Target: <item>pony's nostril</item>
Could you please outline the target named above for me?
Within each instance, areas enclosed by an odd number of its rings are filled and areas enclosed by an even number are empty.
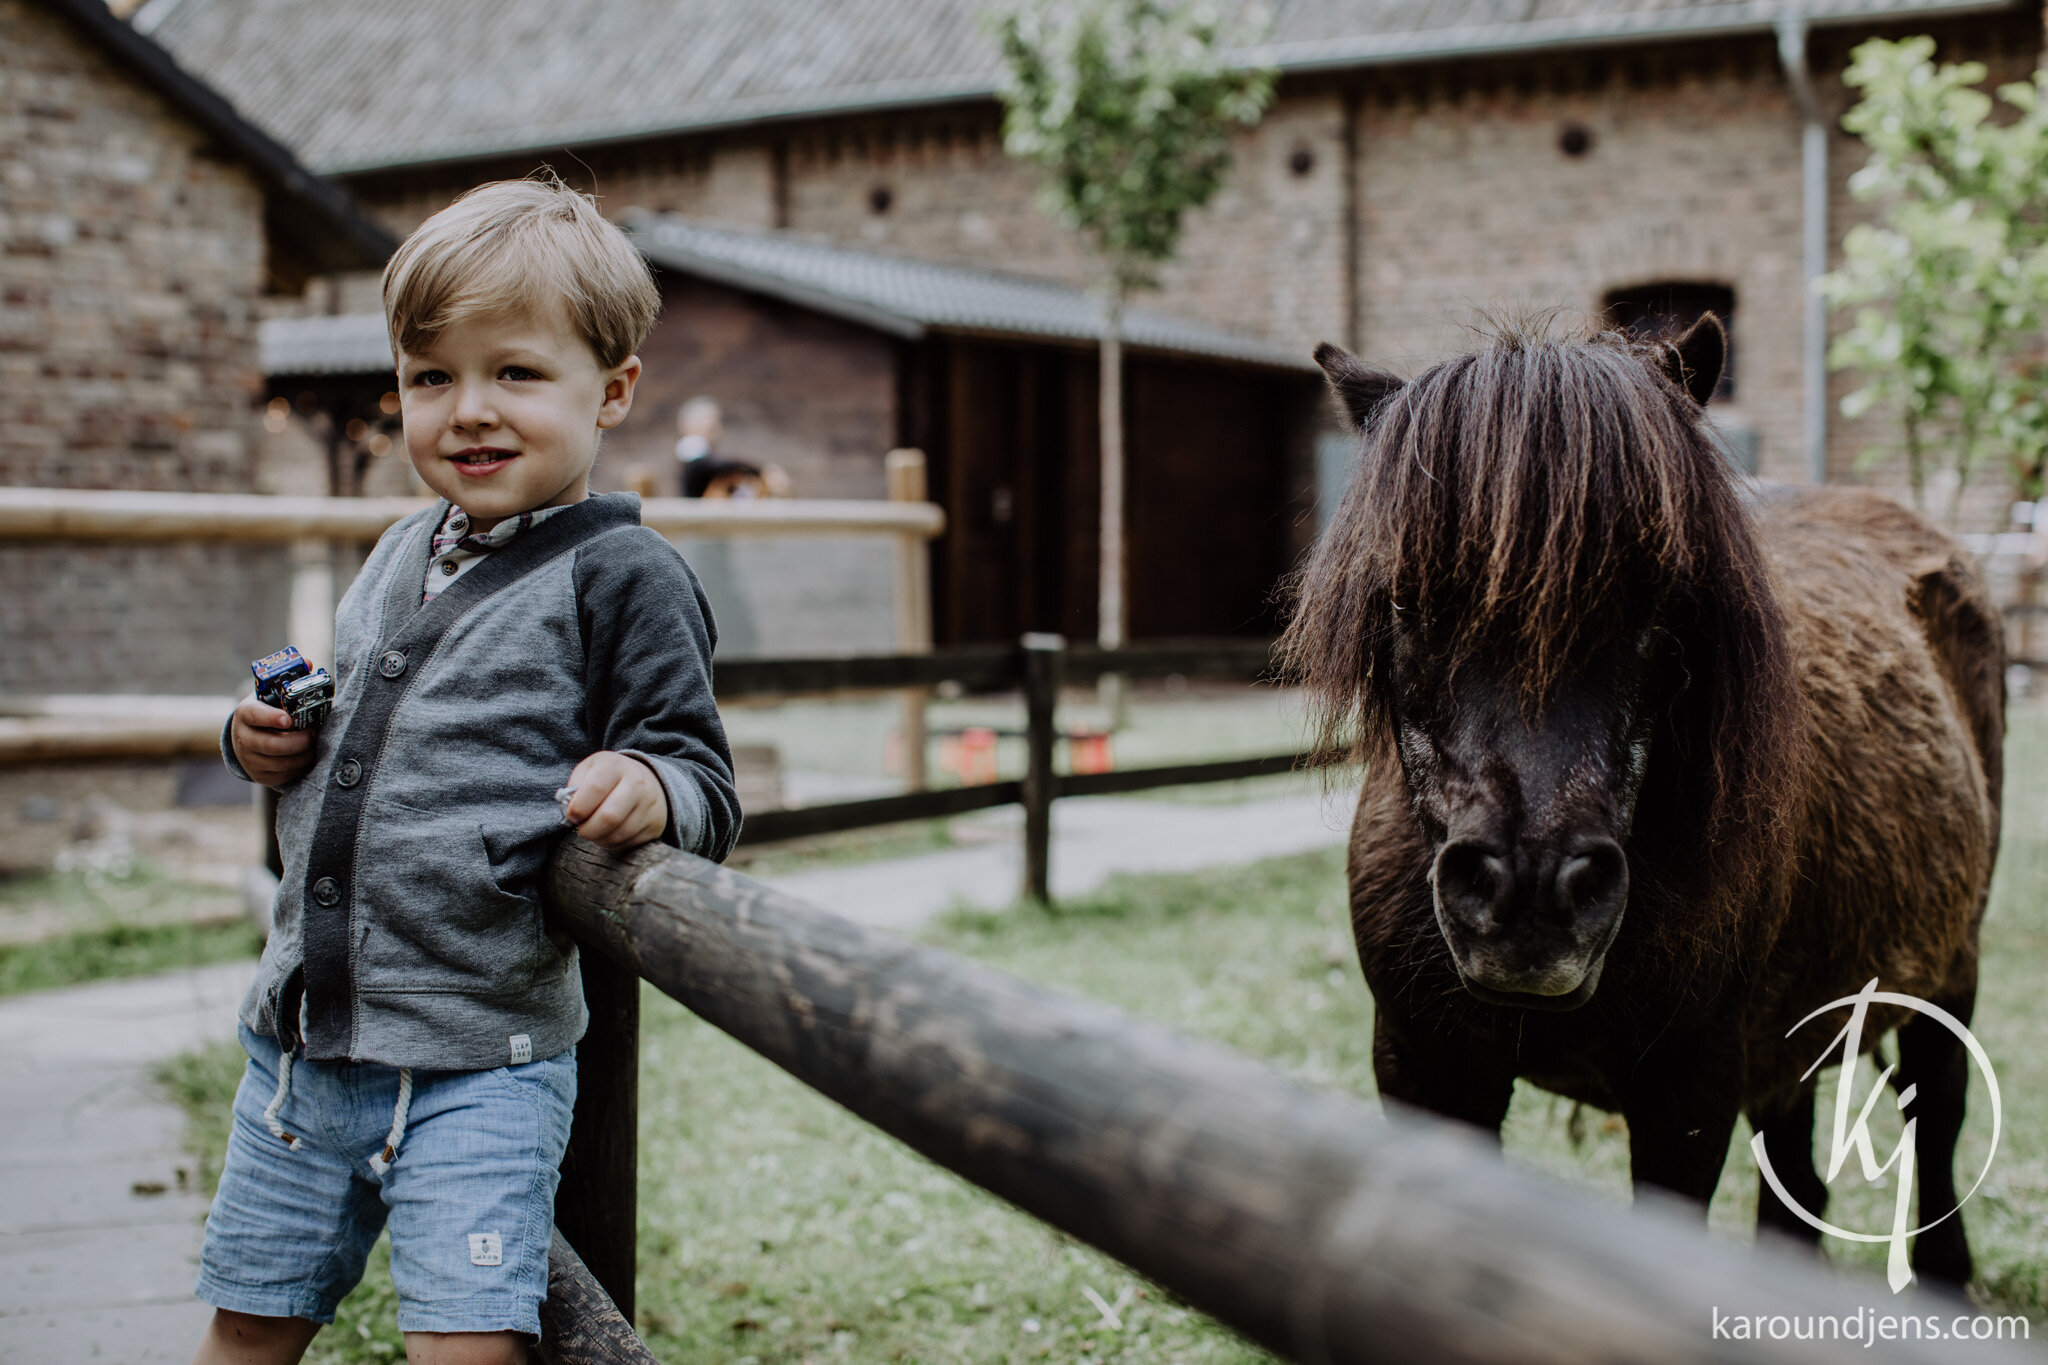
[[[1583,914],[1617,906],[1627,890],[1626,859],[1618,845],[1607,840],[1565,860],[1559,867],[1555,881],[1557,901],[1561,909],[1576,914]]]
[[[1439,855],[1436,866],[1436,890],[1441,903],[1457,917],[1479,928],[1491,927],[1512,890],[1513,874],[1508,862],[1481,843],[1459,842],[1446,846]]]

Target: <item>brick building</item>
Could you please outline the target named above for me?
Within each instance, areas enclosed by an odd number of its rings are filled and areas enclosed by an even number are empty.
[[[1852,45],[1871,35],[1935,34],[1944,58],[1983,59],[1996,82],[2025,76],[2039,55],[2042,11],[2035,0],[1821,0],[1796,6],[1702,0],[1279,0],[1265,58],[1283,71],[1277,102],[1259,129],[1241,136],[1227,187],[1192,223],[1180,258],[1166,273],[1160,307],[1305,351],[1323,337],[1408,368],[1458,346],[1475,308],[1526,305],[1643,311],[1661,300],[1732,302],[1738,371],[1716,414],[1768,476],[1811,478],[1818,432],[1829,479],[1858,479],[1858,455],[1889,432],[1875,417],[1849,424],[1834,411],[1852,376],[1825,378],[1815,362],[1824,334],[1806,318],[1807,231],[1830,252],[1860,211],[1845,188],[1863,156],[1835,122],[1851,96],[1838,80]],[[993,49],[981,0],[905,0],[885,6],[822,6],[791,0],[673,6],[658,0],[611,0],[599,6],[508,0],[491,25],[452,23],[447,0],[280,5],[254,0],[150,0],[136,20],[231,92],[244,109],[401,231],[467,185],[548,164],[597,191],[611,209],[638,206],[944,261],[1000,266],[1082,283],[1090,268],[1077,243],[1034,206],[1032,175],[1001,152]]]
[[[262,393],[255,334],[265,299],[300,295],[311,276],[376,266],[391,248],[390,236],[151,44],[93,0],[0,0],[0,485],[252,492]],[[246,661],[274,645],[284,622],[282,551],[240,545],[0,545],[0,692],[229,692],[246,679]]]

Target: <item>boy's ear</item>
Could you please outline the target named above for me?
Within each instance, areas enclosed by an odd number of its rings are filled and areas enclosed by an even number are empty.
[[[620,424],[630,412],[638,379],[642,372],[642,364],[637,355],[628,357],[609,373],[596,425],[602,430],[608,430]]]
[[[1726,360],[1727,338],[1723,325],[1716,315],[1710,312],[1705,314],[1681,336],[1658,346],[1656,356],[1659,366],[1672,381],[1704,408],[1718,386]]]
[[[1404,381],[1385,371],[1369,366],[1341,347],[1324,341],[1316,349],[1313,357],[1326,374],[1333,393],[1343,408],[1354,430],[1363,433],[1372,416],[1390,397],[1404,386]]]

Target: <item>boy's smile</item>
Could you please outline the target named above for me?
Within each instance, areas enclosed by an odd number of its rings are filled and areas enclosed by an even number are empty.
[[[402,419],[409,458],[428,486],[466,511],[475,530],[487,530],[507,516],[583,500],[601,432],[617,425],[627,415],[641,366],[636,356],[607,371],[571,324],[564,308],[541,313],[479,315],[456,320],[417,352],[401,354],[399,369]]]

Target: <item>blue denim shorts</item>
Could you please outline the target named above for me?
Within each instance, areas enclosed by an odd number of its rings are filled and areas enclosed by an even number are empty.
[[[574,1049],[544,1061],[485,1071],[415,1071],[406,1129],[388,1169],[380,1177],[369,1160],[381,1154],[394,1119],[399,1070],[379,1064],[295,1062],[279,1120],[300,1141],[294,1149],[272,1135],[263,1115],[277,1088],[278,1045],[243,1026],[240,1039],[250,1058],[236,1096],[232,1129],[220,1184],[208,1215],[197,1295],[215,1307],[256,1315],[333,1322],[337,1305],[358,1282],[379,1230],[389,1227],[401,1331],[539,1333],[538,1307],[545,1295],[555,1192],[577,1088]]]

